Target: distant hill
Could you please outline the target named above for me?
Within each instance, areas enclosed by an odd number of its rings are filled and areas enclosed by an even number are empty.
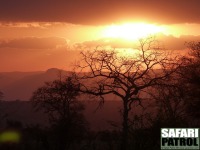
[[[55,68],[51,68],[46,71],[34,72],[8,72],[0,73],[0,89],[4,94],[4,100],[9,100],[7,101],[14,100],[29,100],[33,92],[34,91],[39,87],[43,85],[46,82],[54,80],[58,78],[59,78],[60,75],[63,76],[67,75],[69,72]]]

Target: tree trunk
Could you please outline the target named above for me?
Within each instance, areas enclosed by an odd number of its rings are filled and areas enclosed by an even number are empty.
[[[122,139],[121,143],[122,141],[121,146],[121,150],[127,150],[128,146],[127,148],[128,144],[128,130],[129,132],[128,118],[129,113],[128,106],[128,101],[126,100],[124,100],[123,105],[123,115],[122,130]]]

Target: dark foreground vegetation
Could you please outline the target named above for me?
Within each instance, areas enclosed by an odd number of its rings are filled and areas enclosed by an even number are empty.
[[[140,46],[139,53],[133,57],[127,57],[119,56],[117,52],[113,51],[98,50],[82,52],[81,54],[83,59],[76,65],[76,74],[74,73],[70,76],[47,83],[35,91],[30,101],[34,109],[37,111],[43,112],[48,120],[47,126],[31,125],[30,124],[25,126],[17,120],[13,121],[7,119],[6,124],[2,125],[0,137],[0,149],[5,150],[13,149],[26,150],[104,150],[156,150],[160,149],[160,128],[175,127],[179,128],[186,127],[199,127],[200,125],[200,66],[200,43],[191,42],[187,44],[189,51],[188,56],[170,56],[158,49],[159,45],[156,44],[154,39],[150,39],[140,40]],[[114,121],[107,122],[113,127],[108,130],[93,130],[84,112],[86,108],[84,103],[79,98],[83,95],[89,99],[95,99],[99,104],[99,109],[103,109],[106,104],[106,96],[114,96],[119,100],[121,107],[119,114],[119,124]],[[1,113],[1,121],[6,120],[6,114]],[[0,93],[0,97],[2,97],[3,93]]]

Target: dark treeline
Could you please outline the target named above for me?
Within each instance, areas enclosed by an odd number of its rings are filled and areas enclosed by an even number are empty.
[[[27,126],[23,126],[20,122],[7,120],[7,124],[1,128],[0,141],[0,149],[5,150],[13,149],[22,150],[117,150],[160,150],[160,129],[170,127],[184,128],[191,127],[200,127],[200,122],[199,118],[200,114],[200,59],[200,42],[193,42],[187,43],[189,54],[186,56],[174,56],[161,50],[157,42],[151,38],[140,40],[140,45],[139,52],[132,57],[126,57],[113,50],[108,51],[96,49],[92,51],[84,51],[81,53],[82,59],[76,66],[76,71],[69,76],[47,83],[35,91],[30,101],[35,110],[42,111],[46,114],[49,120],[49,126],[43,127],[35,125]],[[120,100],[122,105],[120,115],[121,125],[109,122],[114,127],[110,130],[95,131],[90,129],[90,125],[83,113],[85,108],[84,104],[80,98],[83,95],[88,98],[96,99],[99,103],[99,109],[104,109],[106,99],[105,97],[111,95],[115,96]],[[1,120],[6,119],[5,115],[0,113]],[[22,137],[17,138],[18,132]],[[141,111],[135,112],[138,107]],[[1,99],[4,93],[0,93]],[[5,136],[6,132],[11,132]]]

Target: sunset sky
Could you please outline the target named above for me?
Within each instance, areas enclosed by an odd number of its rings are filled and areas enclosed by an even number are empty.
[[[71,63],[75,61],[80,50],[93,47],[100,45],[118,48],[131,48],[133,40],[142,36],[149,34],[156,34],[158,39],[162,42],[166,49],[179,50],[180,53],[186,49],[185,42],[190,41],[200,41],[200,0],[0,0],[0,72],[19,71],[37,71],[46,70],[53,67],[67,70],[70,67]]]

